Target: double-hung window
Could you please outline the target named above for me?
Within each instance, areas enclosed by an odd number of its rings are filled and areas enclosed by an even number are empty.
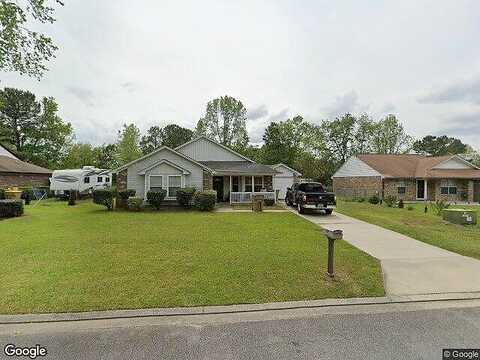
[[[252,178],[249,176],[247,176],[243,179],[245,179],[245,192],[252,192]]]
[[[182,184],[182,180],[181,175],[168,175],[168,197],[176,197],[176,193],[178,189],[180,189]]]
[[[457,193],[457,186],[455,182],[451,180],[442,180],[440,190],[442,191],[440,191],[442,195],[456,195]]]
[[[161,176],[150,176],[150,190],[161,190],[163,187],[163,177]]]
[[[397,191],[398,195],[402,195],[406,194],[406,183],[403,181],[399,181],[397,184]]]

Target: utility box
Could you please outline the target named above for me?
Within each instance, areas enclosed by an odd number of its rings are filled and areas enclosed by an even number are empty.
[[[263,211],[264,195],[253,195],[252,198],[252,210],[256,212],[261,212]]]
[[[451,223],[462,225],[477,225],[477,212],[472,210],[460,209],[443,209],[442,214],[443,220],[447,221]]]

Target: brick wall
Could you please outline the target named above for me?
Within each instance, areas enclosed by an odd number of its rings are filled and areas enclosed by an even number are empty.
[[[442,181],[438,180],[435,182],[436,186],[436,195],[435,200],[441,200],[449,202],[462,202],[468,200],[468,180],[457,179],[459,180],[451,180],[457,187],[457,194],[441,194],[441,189]]]
[[[213,190],[213,177],[211,173],[207,171],[204,170],[203,173],[203,190]]]
[[[401,199],[405,201],[416,201],[416,181],[413,179],[384,179],[384,196],[395,196],[399,200]],[[401,183],[405,184],[406,189],[405,194],[398,194],[398,187]]]
[[[5,188],[14,186],[18,187],[31,186],[49,186],[49,179],[51,176],[51,174],[35,174],[13,173],[0,173],[0,188]]]
[[[337,196],[341,197],[354,198],[364,197],[365,198],[375,195],[382,196],[382,182],[381,177],[346,177],[342,178],[333,178],[333,190]]]
[[[121,170],[117,175],[116,183],[117,189],[117,191],[126,191],[127,189],[127,181],[128,169],[123,169],[125,170]]]

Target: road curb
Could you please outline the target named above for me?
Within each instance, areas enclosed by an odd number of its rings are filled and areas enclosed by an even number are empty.
[[[392,304],[414,303],[448,301],[473,300],[480,300],[480,292],[475,292],[471,293],[454,293],[395,296],[337,299],[328,299],[305,301],[300,301],[282,302],[259,304],[246,304],[211,306],[160,308],[125,310],[114,310],[67,313],[24,314],[18,315],[0,315],[0,324],[44,323],[114,319],[152,317],[207,315],[244,313],[317,308],[351,306],[385,305]]]

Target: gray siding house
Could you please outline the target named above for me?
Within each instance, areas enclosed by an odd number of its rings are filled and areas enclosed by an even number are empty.
[[[217,201],[222,202],[241,203],[250,202],[254,194],[263,194],[265,198],[276,199],[276,192],[282,192],[286,189],[274,189],[274,177],[283,174],[275,169],[277,165],[272,166],[260,164],[206,137],[201,136],[174,149],[163,146],[146,155],[115,170],[117,177],[117,187],[119,191],[130,189],[136,190],[136,196],[146,198],[146,193],[152,189],[162,188],[167,191],[166,200],[175,200],[177,189],[187,187],[194,187],[199,190],[215,190],[217,194]],[[292,175],[290,183],[284,180],[279,184],[285,188],[292,185],[296,178]]]

